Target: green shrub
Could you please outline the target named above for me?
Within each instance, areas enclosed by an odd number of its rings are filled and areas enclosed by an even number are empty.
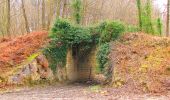
[[[82,15],[82,0],[72,0],[73,16],[77,24],[80,24],[82,17],[81,13]]]
[[[119,36],[121,36],[124,31],[125,31],[125,27],[122,23],[117,21],[112,21],[114,22],[109,22],[105,23],[107,22],[101,24],[101,30],[102,28],[100,38],[100,43],[105,43],[116,40]]]
[[[160,36],[162,35],[162,22],[160,18],[158,18],[157,21],[157,31]]]
[[[54,24],[50,32],[49,37],[52,41],[53,42],[57,42],[58,41],[62,42],[62,39],[61,38],[66,34],[68,34],[66,33],[70,30],[71,26],[70,23],[66,20],[61,19],[57,19]]]
[[[138,32],[139,30],[140,29],[136,26],[128,25],[126,27],[126,32]]]
[[[77,51],[81,51],[78,49],[81,49],[82,52],[91,47],[92,47],[91,44],[93,43],[93,39],[91,33],[89,32],[91,32],[89,28],[86,28],[79,26],[71,24],[70,23],[69,21],[61,19],[57,19],[53,27],[50,32],[49,37],[51,40],[48,46],[45,48],[44,53],[47,57],[50,63],[50,67],[52,68],[55,73],[56,69],[56,68],[58,64],[62,64],[63,67],[65,67],[66,61],[66,56],[68,48],[72,48],[74,53],[75,48],[77,53]]]
[[[109,42],[110,42],[117,39],[118,37],[122,35],[122,34],[125,30],[125,26],[120,22],[116,21],[108,22],[104,22],[97,26],[87,27],[83,27],[79,25],[76,24],[76,25],[70,23],[69,21],[61,19],[57,19],[53,27],[50,32],[49,36],[51,40],[48,46],[44,51],[44,53],[47,57],[49,59],[50,65],[54,72],[55,72],[56,68],[58,64],[62,64],[63,67],[65,67],[66,61],[66,57],[67,51],[69,48],[72,49],[73,53],[73,55],[76,59],[78,56],[82,56],[87,53],[87,51],[91,50],[90,48],[97,45],[98,43],[99,49],[97,54],[97,58],[99,65],[100,71],[103,71],[104,73],[104,69],[108,67],[109,63],[108,55],[110,51]]]
[[[90,30],[87,28],[85,28],[83,27],[70,24],[67,20],[59,19],[57,19],[52,30],[50,34],[50,38],[53,40],[55,40],[55,42],[60,42],[70,47],[74,45],[75,44],[80,44],[84,42],[90,42],[92,41],[91,38]]]
[[[50,67],[53,71],[54,74],[56,72],[56,68],[58,64],[62,64],[63,68],[65,66],[66,62],[67,47],[64,45],[60,47],[57,47],[55,42],[51,43],[50,42],[49,46],[44,49],[44,53],[46,56],[48,60],[50,65],[49,65]]]
[[[99,65],[98,67],[99,71],[106,75],[107,76],[109,75],[107,74],[109,70],[108,71],[109,65],[109,60],[108,56],[110,52],[110,46],[109,44],[110,42],[115,40],[119,38],[123,33],[124,31],[125,33],[125,28],[126,28],[124,24],[122,22],[116,21],[112,21],[110,22],[105,22],[101,23],[98,27],[95,28],[97,29],[96,32],[98,32],[100,34],[99,41],[99,47],[97,53],[97,57],[98,65]]]
[[[101,72],[104,72],[104,70],[107,66],[108,67],[109,60],[108,56],[110,52],[110,47],[109,43],[105,43],[105,44],[100,45],[97,52],[97,59],[99,66],[98,66]]]

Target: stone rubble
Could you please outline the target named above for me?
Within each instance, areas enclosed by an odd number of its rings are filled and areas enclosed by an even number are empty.
[[[14,84],[21,84],[25,81],[24,80],[30,79],[31,81],[35,81],[43,79],[49,79],[49,80],[53,79],[53,73],[51,69],[50,70],[48,62],[45,56],[43,55],[39,55],[39,56],[34,59],[34,60],[29,63],[25,65],[24,64],[22,68],[13,75],[9,77],[8,82]]]

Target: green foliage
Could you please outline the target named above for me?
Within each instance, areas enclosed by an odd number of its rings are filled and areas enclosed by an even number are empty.
[[[122,34],[125,30],[125,26],[123,25],[124,24],[118,21],[113,21],[111,22],[105,22],[100,25],[101,29],[100,31],[101,31],[100,39],[100,43],[105,43],[116,40],[118,37],[122,35]]]
[[[64,67],[66,63],[66,57],[67,49],[69,45],[65,43],[67,42],[64,40],[65,34],[67,34],[71,27],[71,24],[66,20],[57,19],[53,27],[50,32],[49,37],[51,40],[48,46],[44,49],[44,53],[48,59],[50,64],[50,66],[54,73],[55,71],[56,73],[56,68],[58,64],[59,66],[59,64]]]
[[[68,32],[68,33],[64,35],[66,36],[62,39],[65,41],[70,45],[79,44],[84,43],[84,42],[88,43],[92,42],[91,37],[90,31],[88,29],[80,27],[71,27],[71,28]]]
[[[64,45],[60,47],[57,47],[55,42],[51,42],[47,48],[45,48],[44,53],[49,61],[50,65],[50,67],[53,71],[55,74],[57,65],[59,65],[59,64],[63,67],[64,67],[66,63],[66,59],[67,47]]]
[[[86,42],[91,41],[91,37],[88,30],[83,28],[71,25],[68,21],[60,19],[57,19],[55,23],[53,29],[52,27],[52,32],[50,33],[50,37],[53,43],[54,41],[54,44],[65,45],[66,47],[70,47],[70,48],[75,45],[77,45],[83,42]]]
[[[137,0],[137,4],[138,10],[139,16],[138,14],[139,18],[139,21],[140,31],[143,31],[149,34],[156,35],[161,35],[162,31],[162,26],[161,21],[159,18],[155,24],[155,19],[152,18],[152,7],[151,0],[147,0],[145,5],[146,6],[142,7],[141,0]]]
[[[110,48],[109,43],[105,43],[101,45],[100,44],[97,54],[97,59],[99,66],[100,71],[103,72],[104,72],[104,68],[105,70],[107,66],[108,67],[109,60],[108,55],[110,52]]]
[[[54,24],[53,28],[52,28],[50,33],[49,36],[51,40],[50,44],[48,46],[44,51],[44,54],[48,57],[50,64],[50,65],[54,72],[56,69],[57,65],[59,65],[64,67],[66,63],[66,56],[68,48],[72,48],[81,49],[81,51],[86,51],[84,50],[89,49],[89,45],[90,46],[92,42],[93,44],[93,39],[91,33],[89,32],[91,32],[89,28],[86,28],[79,26],[74,25],[69,23],[69,21],[61,19],[57,19],[55,23]],[[79,49],[78,51],[80,51]]]
[[[93,92],[100,92],[101,90],[101,86],[99,85],[91,85],[93,86],[89,86],[89,90]]]
[[[57,41],[61,40],[60,37],[64,36],[70,28],[71,27],[70,23],[66,20],[61,20],[60,18],[56,20],[53,27],[52,27],[51,31],[49,35],[50,39],[52,39],[52,41]]]
[[[148,0],[147,1],[146,5],[143,11],[142,18],[143,24],[142,28],[143,26],[143,31],[146,31],[144,32],[154,34],[155,30],[154,32],[153,24],[152,13],[152,9],[151,5],[152,7],[151,2],[152,1]]]
[[[157,30],[159,35],[163,34],[162,33],[162,22],[160,18],[158,18],[157,21]]]
[[[146,7],[146,13],[147,17],[146,15],[148,29],[148,31],[147,29],[148,33],[154,33],[155,31],[153,27],[153,23],[152,20],[153,22],[152,17],[152,9],[151,0],[147,0]]]
[[[74,0],[72,1],[73,15],[75,20],[77,24],[80,24],[81,20],[81,16],[82,6],[82,1],[80,0]]]
[[[139,30],[146,32],[147,33],[154,34],[155,32],[153,23],[152,14],[152,8],[151,1],[149,0],[147,0],[146,4],[143,9],[142,7],[141,9],[141,13],[140,11],[141,15],[140,13],[141,19],[139,19],[143,22],[141,22],[142,24],[141,29]]]
[[[126,27],[126,32],[138,32],[139,30],[140,29],[136,26],[128,25]]]
[[[137,2],[138,13],[139,21],[139,27],[141,31],[142,29],[143,24],[142,19],[142,7],[141,0],[137,0],[136,2]]]
[[[44,51],[45,55],[48,57],[50,64],[50,65],[54,72],[55,71],[57,66],[62,66],[64,67],[66,63],[66,57],[67,51],[69,48],[72,49],[73,53],[73,55],[76,59],[79,55],[80,58],[84,56],[82,55],[86,55],[90,49],[91,48],[96,45],[99,44],[99,49],[97,54],[97,58],[99,65],[100,70],[103,71],[108,68],[109,62],[108,55],[110,51],[110,49],[109,42],[110,42],[117,39],[125,31],[125,27],[121,22],[115,21],[108,22],[104,22],[99,25],[90,27],[83,27],[79,25],[76,24],[76,25],[71,24],[69,21],[61,19],[57,19],[49,35],[51,41],[49,45]]]
[[[155,19],[151,22],[153,22],[154,33],[152,33],[152,35],[161,36],[162,34],[162,22],[160,18],[156,19]]]
[[[110,47],[109,43],[112,41],[116,40],[117,39],[125,32],[126,28],[124,24],[118,21],[112,21],[108,22],[105,22],[101,23],[97,28],[96,26],[96,30],[95,32],[100,34],[99,37],[99,45],[97,53],[97,57],[96,58],[98,62],[98,69],[108,77],[110,76],[106,73],[110,70],[108,70],[109,66],[109,60],[108,56],[110,52]]]
[[[86,28],[79,26],[71,25],[68,21],[60,19],[57,19],[55,23],[53,29],[52,27],[52,32],[50,34],[50,38],[53,40],[55,40],[55,42],[59,42],[69,47],[71,47],[75,44],[77,45],[82,43],[87,42],[87,43],[92,42],[90,31],[88,28]]]

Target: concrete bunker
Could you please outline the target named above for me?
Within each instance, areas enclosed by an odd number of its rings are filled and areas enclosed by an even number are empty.
[[[96,47],[94,47],[92,48],[85,53],[82,54],[84,55],[78,55],[78,56],[73,54],[74,53],[72,49],[69,49],[67,53],[66,66],[67,79],[70,81],[74,82],[75,81],[82,81],[93,80],[95,75],[96,59]],[[78,57],[76,59],[75,55],[76,56]]]

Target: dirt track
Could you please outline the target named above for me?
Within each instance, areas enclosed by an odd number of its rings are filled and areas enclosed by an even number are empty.
[[[170,95],[168,96],[163,95],[165,96],[157,95],[157,96],[146,94],[142,94],[138,95],[133,93],[122,93],[113,89],[108,89],[96,88],[96,86],[91,86],[79,84],[74,84],[76,85],[58,86],[50,86],[45,88],[41,88],[27,89],[17,92],[5,93],[0,95],[1,100],[64,100],[62,99],[67,100],[170,100]]]

